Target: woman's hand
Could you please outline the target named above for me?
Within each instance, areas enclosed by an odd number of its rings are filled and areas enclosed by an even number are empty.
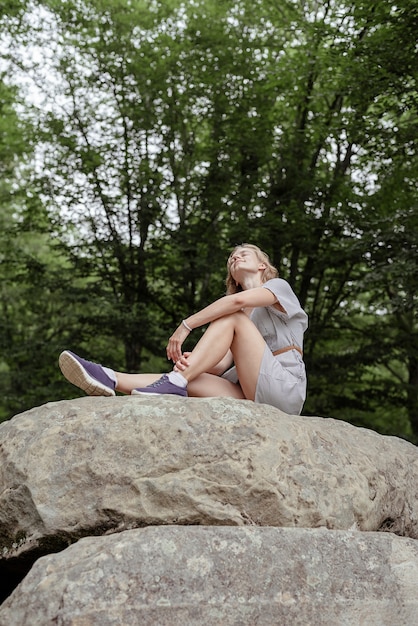
[[[186,369],[189,365],[188,360],[189,355],[190,356],[191,352],[184,352],[179,359],[175,362],[174,371],[178,372],[182,372],[186,370]]]
[[[182,355],[182,345],[185,340],[188,336],[189,332],[183,324],[180,324],[172,335],[169,340],[166,348],[167,358],[175,362],[179,360]]]

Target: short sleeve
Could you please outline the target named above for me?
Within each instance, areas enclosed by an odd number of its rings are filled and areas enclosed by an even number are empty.
[[[308,318],[306,314],[302,308],[298,299],[288,282],[280,278],[276,278],[270,280],[263,284],[263,288],[269,289],[276,297],[278,301],[285,310],[287,314],[284,314],[273,307],[269,307],[270,310],[273,309],[275,313],[288,319],[290,319],[296,316]]]

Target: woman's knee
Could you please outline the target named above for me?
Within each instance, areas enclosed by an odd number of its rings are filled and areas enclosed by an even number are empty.
[[[218,318],[210,323],[214,326],[226,325],[233,326],[237,326],[241,324],[249,321],[249,319],[245,313],[241,311],[236,312],[228,314]]]
[[[247,326],[248,324],[252,324],[252,323],[248,316],[245,312],[241,310],[231,314],[229,316],[234,325]]]

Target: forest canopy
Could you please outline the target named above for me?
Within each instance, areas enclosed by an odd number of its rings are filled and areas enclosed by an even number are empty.
[[[267,251],[283,278],[289,281],[310,317],[305,349],[309,386],[303,414],[337,418],[382,432],[418,441],[417,198],[417,44],[418,8],[415,1],[315,0],[153,1],[137,0],[17,1],[3,3],[0,13],[0,99],[2,131],[0,135],[0,260],[2,311],[0,324],[1,420],[40,403],[80,395],[60,377],[56,357],[65,347],[119,369],[130,371],[166,370],[165,345],[178,321],[224,294],[225,262],[233,245],[249,240]],[[198,331],[190,337],[190,347],[199,337]]]

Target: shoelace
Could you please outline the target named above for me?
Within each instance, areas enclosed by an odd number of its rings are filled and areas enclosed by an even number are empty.
[[[147,386],[150,387],[157,387],[165,383],[167,377],[164,377],[163,375],[163,377],[159,379],[153,383]]]

